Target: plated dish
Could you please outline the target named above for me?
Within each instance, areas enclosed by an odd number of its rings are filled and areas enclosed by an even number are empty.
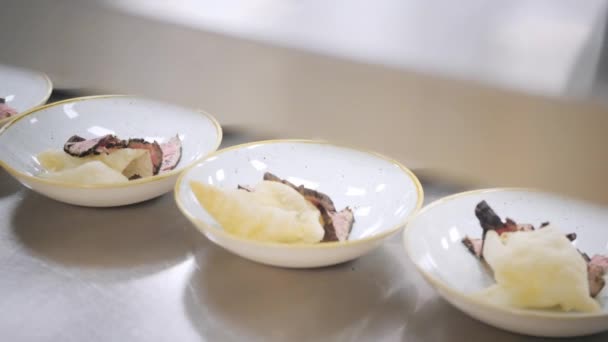
[[[254,186],[238,185],[236,189],[224,189],[198,181],[191,180],[191,188],[198,201],[209,214],[227,231],[245,238],[262,241],[285,243],[310,243],[346,241],[349,236],[355,222],[353,210],[348,207],[338,211],[330,197],[322,192],[308,188],[303,185],[298,186],[267,171],[263,176],[263,181]]]
[[[176,183],[175,194],[178,207],[210,240],[236,254],[255,261],[275,266],[300,268],[325,266],[352,260],[379,246],[385,239],[403,228],[409,217],[422,205],[423,193],[419,182],[413,173],[397,162],[374,153],[333,145],[325,142],[301,140],[277,140],[256,142],[232,147],[215,152],[184,172]]]
[[[222,132],[216,120],[208,114],[152,100],[130,96],[110,95],[78,98],[59,102],[37,108],[12,121],[0,131],[0,145],[7,147],[0,150],[0,165],[27,187],[44,195],[67,203],[86,206],[117,206],[139,202],[159,196],[172,189],[179,172],[216,149],[221,142]]]
[[[490,189],[459,194],[442,199],[427,206],[412,220],[404,233],[404,244],[408,254],[423,276],[449,302],[474,318],[494,326],[514,332],[539,336],[564,337],[592,334],[608,329],[608,290],[596,288],[602,281],[593,282],[597,274],[592,269],[596,266],[601,267],[607,250],[608,232],[604,227],[608,213],[603,207],[550,194],[524,189]],[[503,220],[497,213],[509,218]],[[605,272],[599,275],[605,278]]]
[[[45,103],[51,95],[52,89],[52,84],[49,78],[45,74],[25,69],[0,64],[0,128],[20,114]]]
[[[121,139],[111,133],[96,138],[86,139],[78,135],[71,136],[65,143],[62,150],[52,149],[41,152],[36,158],[45,171],[38,175],[43,178],[76,183],[84,185],[107,184],[116,184],[163,174],[176,168],[181,159],[182,149],[181,139],[178,134],[159,144],[156,140],[148,141],[142,138]]]

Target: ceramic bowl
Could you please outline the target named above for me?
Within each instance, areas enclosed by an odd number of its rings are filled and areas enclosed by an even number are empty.
[[[222,131],[216,120],[208,114],[152,100],[131,96],[109,95],[77,98],[50,104],[26,113],[11,122],[0,131],[0,164],[26,187],[56,200],[76,205],[102,207],[126,205],[150,199],[168,192],[172,189],[179,174],[184,168],[217,149],[221,141]],[[36,177],[44,171],[35,156],[46,149],[62,149],[66,140],[75,133],[86,138],[92,138],[109,134],[115,134],[121,138],[141,138],[162,142],[178,133],[182,140],[183,150],[182,157],[176,169],[154,176],[118,184],[104,185],[83,185],[57,181]]]
[[[180,210],[213,242],[236,254],[254,261],[275,266],[300,268],[325,266],[340,263],[357,258],[377,247],[387,238],[402,229],[410,216],[419,209],[423,200],[423,192],[419,181],[412,172],[397,162],[377,154],[334,145],[325,142],[296,140],[278,140],[257,142],[231,147],[212,154],[183,173],[176,183],[175,197]],[[318,190],[330,196],[338,208],[350,207],[354,209],[355,223],[348,240],[343,242],[328,242],[309,244],[291,244],[255,241],[227,233],[199,204],[190,187],[190,181],[196,180],[224,188],[235,188],[240,184],[254,185],[261,181],[265,172],[270,172],[293,183]]]
[[[456,307],[476,319],[496,327],[513,332],[530,335],[552,337],[566,337],[592,334],[608,329],[608,289],[604,289],[597,298],[604,311],[596,314],[520,309],[492,305],[470,296],[494,283],[492,277],[460,242],[464,236],[480,237],[482,232],[473,210],[477,203],[484,199],[501,218],[509,217],[520,223],[531,223],[538,227],[540,223],[548,221],[566,232],[575,232],[578,237],[575,242],[576,247],[590,255],[599,254],[608,254],[607,208],[538,191],[522,189],[489,189],[458,194],[441,199],[425,207],[411,220],[403,234],[406,251],[420,272],[441,296]]]
[[[18,115],[0,120],[0,128],[4,125],[21,114],[35,107],[45,104],[52,92],[52,83],[47,75],[29,70],[0,64],[0,98],[4,98],[7,104],[19,113]]]

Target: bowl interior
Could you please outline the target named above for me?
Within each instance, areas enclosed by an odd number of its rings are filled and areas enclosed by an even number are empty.
[[[177,134],[181,137],[183,148],[182,158],[176,169],[180,169],[216,149],[221,138],[221,131],[215,121],[207,115],[196,111],[156,101],[136,97],[120,96],[110,96],[74,99],[50,105],[27,115],[14,122],[0,134],[0,159],[14,169],[31,176],[35,175],[43,171],[35,156],[46,149],[62,149],[65,142],[70,136],[77,134],[86,138],[92,138],[114,133],[121,138],[143,138],[163,142]]]
[[[239,185],[254,185],[261,181],[264,172],[270,172],[297,185],[303,184],[307,187],[321,191],[330,196],[339,210],[347,206],[353,208],[356,221],[350,236],[350,240],[365,238],[391,230],[403,224],[408,217],[422,203],[422,192],[417,179],[409,172],[396,163],[377,155],[328,144],[302,141],[286,141],[282,142],[260,142],[219,151],[205,160],[185,172],[177,185],[177,199],[188,214],[214,227],[221,228],[217,223],[199,204],[189,186],[191,179],[226,188],[235,188]]]
[[[465,293],[478,291],[494,283],[493,278],[460,242],[464,236],[481,237],[482,231],[474,214],[474,207],[480,200],[486,200],[501,218],[509,217],[520,223],[531,223],[537,227],[540,223],[548,221],[560,228],[565,233],[575,232],[578,236],[574,243],[577,248],[591,256],[595,254],[608,254],[608,230],[606,226],[608,211],[603,207],[550,194],[528,190],[494,190],[466,193],[443,199],[425,208],[409,223],[405,235],[406,247],[413,260],[422,270],[447,287]],[[600,302],[605,312],[608,312],[608,291],[605,287],[597,298]]]
[[[24,69],[4,65],[0,65],[0,97],[5,99],[8,105],[20,112],[22,112],[42,104],[48,99],[51,91],[51,85],[47,77],[43,74]]]

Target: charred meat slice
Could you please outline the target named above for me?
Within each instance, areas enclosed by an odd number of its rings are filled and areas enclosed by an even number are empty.
[[[475,209],[475,214],[479,221],[481,226],[484,231],[491,230],[498,230],[504,227],[504,224],[501,219],[493,210],[487,203],[486,201],[482,201],[478,203]]]
[[[350,208],[346,208],[337,213],[333,201],[327,195],[315,190],[309,189],[301,185],[297,186],[270,173],[265,172],[263,179],[267,181],[271,181],[280,182],[293,188],[319,209],[323,222],[323,227],[326,232],[322,241],[326,242],[335,241],[346,241],[349,235],[355,221],[353,212]]]
[[[160,145],[162,152],[162,163],[160,168],[160,172],[163,172],[173,170],[177,165],[181,159],[182,151],[182,146],[181,141],[178,135],[176,135],[166,142]]]
[[[243,185],[239,185],[238,184],[237,189],[242,190],[249,192],[253,192],[255,190],[249,186]]]
[[[471,238],[467,236],[465,236],[462,240],[462,242],[472,254],[479,258],[481,257],[482,245],[482,240],[478,238]]]
[[[0,98],[0,119],[4,119],[12,116],[17,115],[18,112],[14,109],[7,105],[4,98]]]
[[[77,135],[70,137],[64,145],[64,151],[69,154],[76,157],[83,157],[92,154],[97,155],[103,153],[109,153],[112,149],[123,148],[126,146],[124,141],[113,135],[108,134],[104,136],[92,139],[85,139]]]
[[[517,231],[534,231],[535,229],[533,225],[531,224],[517,224]]]
[[[127,148],[140,149],[145,149],[149,151],[153,167],[153,174],[156,175],[159,173],[163,159],[163,152],[159,144],[155,141],[152,143],[146,141],[142,139],[129,139],[126,145]]]
[[[486,235],[489,230],[494,230],[500,235],[505,232],[514,232],[520,230],[516,222],[509,218],[503,223],[501,219],[485,201],[480,201],[482,202],[478,203],[475,209],[475,214],[478,219],[483,230],[480,257],[483,258],[483,247],[485,240]]]

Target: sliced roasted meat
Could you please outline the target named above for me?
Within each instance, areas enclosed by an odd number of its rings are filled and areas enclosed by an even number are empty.
[[[104,136],[92,139],[85,139],[77,135],[70,137],[64,145],[64,151],[69,154],[76,157],[83,157],[92,154],[97,155],[103,153],[108,153],[113,149],[126,147],[126,142],[113,135],[108,134]]]
[[[182,146],[181,141],[178,135],[176,135],[163,144],[159,144],[162,151],[162,161],[160,169],[160,172],[163,172],[173,170],[177,165],[181,159],[182,151]]]
[[[534,231],[535,229],[533,225],[531,224],[517,224],[517,231]],[[509,220],[511,219],[506,219]]]
[[[0,98],[0,119],[4,119],[12,116],[17,115],[18,112],[14,109],[7,105],[4,98]]]
[[[481,226],[484,231],[493,230],[498,230],[504,228],[505,225],[500,218],[487,203],[486,201],[480,201],[475,208],[475,214],[479,221]]]
[[[253,192],[255,190],[249,186],[243,185],[239,185],[238,184],[237,189],[242,190],[249,192]]]
[[[479,238],[471,238],[467,236],[465,236],[462,240],[462,242],[473,255],[479,258],[481,257],[482,245],[482,240]]]
[[[159,173],[163,160],[163,152],[159,144],[155,141],[152,143],[146,141],[142,139],[129,139],[126,145],[127,148],[140,149],[144,149],[148,150],[150,154],[153,167],[153,174],[156,175]]]
[[[265,172],[263,179],[267,181],[271,181],[280,182],[293,188],[305,197],[311,203],[319,209],[323,222],[325,233],[324,237],[322,241],[326,242],[335,241],[346,241],[351,231],[355,221],[353,212],[349,207],[337,212],[333,202],[326,194],[307,188],[302,185],[296,186],[290,182],[282,179],[268,172]]]
[[[346,241],[352,229],[354,222],[354,216],[353,212],[350,208],[346,208],[338,212],[328,212],[329,221],[324,223],[325,235],[323,241]]]

